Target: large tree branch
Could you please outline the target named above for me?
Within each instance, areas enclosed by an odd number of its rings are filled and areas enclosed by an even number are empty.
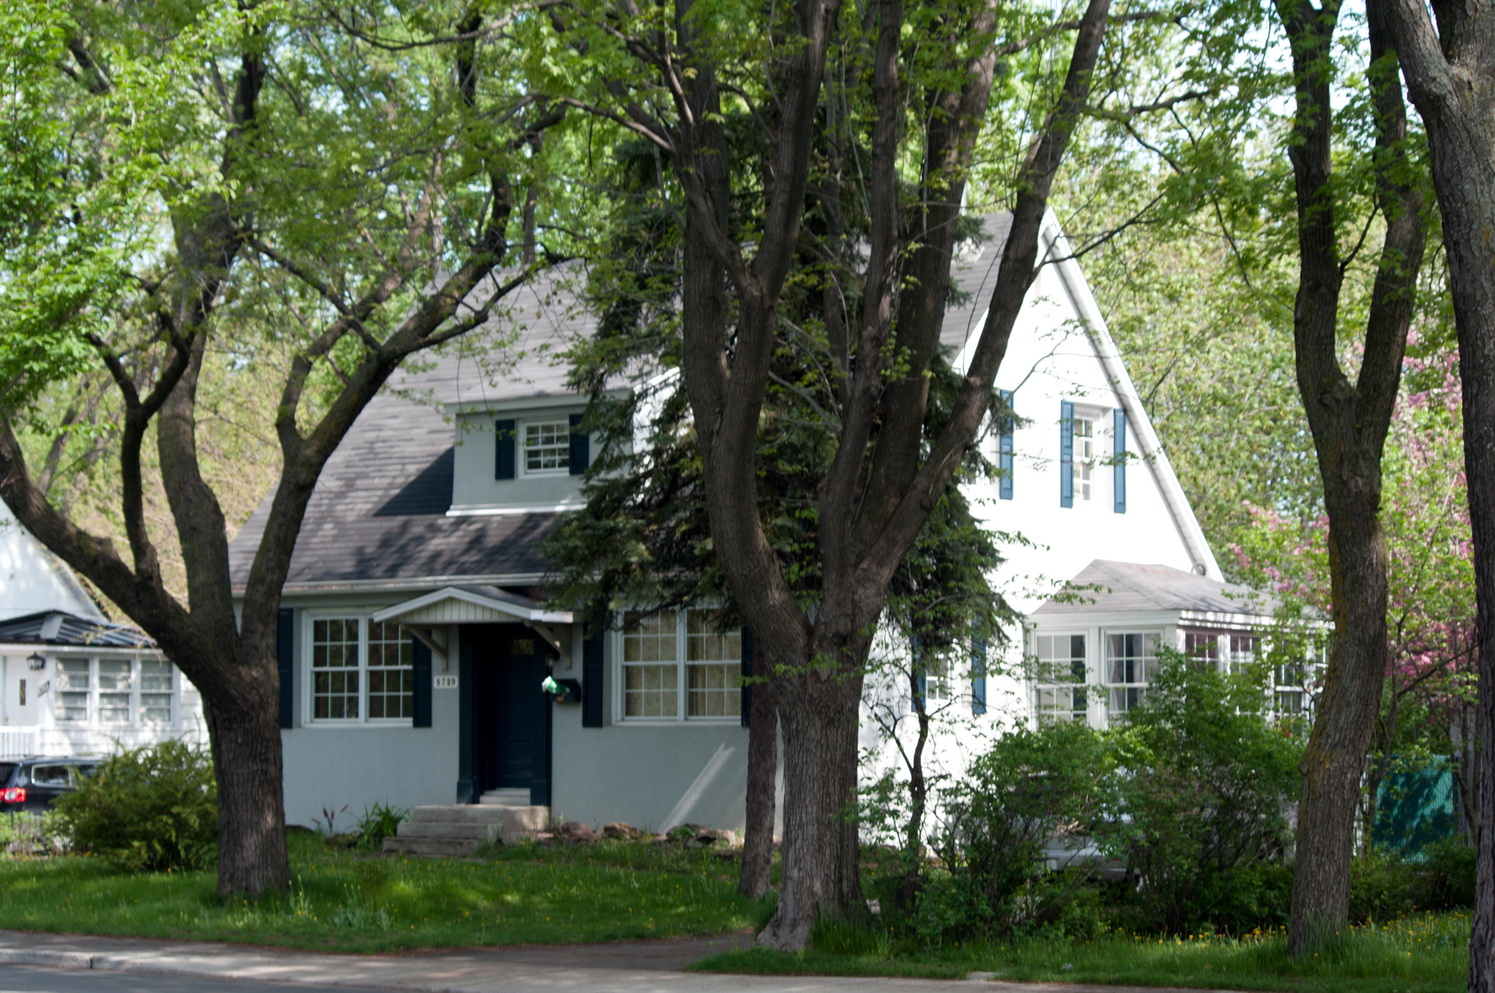
[[[987,317],[947,424],[932,442],[927,457],[863,557],[862,574],[871,580],[886,580],[916,538],[930,509],[953,477],[985,416],[1012,330],[1036,270],[1040,233],[1052,185],[1088,98],[1092,78],[1106,30],[1110,0],[1091,0],[1083,17],[1059,99],[1036,136],[1019,171],[1012,221],[1001,259]]]

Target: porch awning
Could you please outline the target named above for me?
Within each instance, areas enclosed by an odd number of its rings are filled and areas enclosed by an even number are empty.
[[[428,625],[505,622],[517,620],[534,625],[571,624],[574,620],[573,612],[552,610],[529,598],[494,587],[482,586],[451,586],[382,609],[372,614],[372,620],[410,625]]]

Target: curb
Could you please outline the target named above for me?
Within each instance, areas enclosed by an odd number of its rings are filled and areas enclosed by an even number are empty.
[[[95,968],[93,955],[85,952],[53,950],[47,949],[0,949],[0,964],[33,965],[56,968],[80,970],[89,970]]]

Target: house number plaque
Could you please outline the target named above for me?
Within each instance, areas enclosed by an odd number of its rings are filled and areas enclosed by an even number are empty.
[[[433,688],[438,689],[456,689],[458,686],[458,675],[433,675]]]

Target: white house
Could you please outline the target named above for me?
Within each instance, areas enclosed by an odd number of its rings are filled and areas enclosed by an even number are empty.
[[[68,567],[49,552],[15,520],[4,503],[0,501],[0,759],[32,755],[97,755],[175,737],[206,741],[200,699],[192,686],[137,627],[108,621]]]
[[[547,570],[536,545],[579,500],[578,478],[589,462],[590,440],[576,429],[586,398],[567,389],[555,352],[593,330],[593,320],[531,286],[508,306],[504,327],[519,333],[520,364],[497,372],[455,348],[409,372],[370,404],[323,472],[298,539],[283,598],[279,636],[287,819],[307,824],[324,809],[476,803],[486,794],[590,823],[622,820],[659,830],[688,821],[735,828],[742,824],[748,701],[739,684],[745,638],[717,635],[701,610],[654,617],[620,616],[614,630],[589,639],[574,616],[534,599]],[[1227,631],[1247,632],[1260,620],[1244,602],[1233,612],[1217,566],[1058,227],[1050,221],[1042,237],[1050,257],[1031,291],[998,382],[1018,416],[995,424],[984,441],[1004,475],[969,494],[983,519],[1034,544],[1012,549],[998,581],[1029,622],[989,677],[950,674],[944,691],[971,711],[971,723],[995,730],[1042,715],[1111,720],[1118,708],[1058,706],[1068,679],[1039,685],[1016,674],[1030,653],[1128,702],[1145,690],[1157,646],[1213,632],[1221,651],[1232,650]],[[1145,567],[1209,600],[1210,608],[1050,598],[1071,579],[1085,580],[1101,562]],[[947,314],[943,337],[960,364],[981,325],[1005,231],[1005,218],[988,220],[989,240],[959,258],[957,276],[969,302]],[[233,544],[233,577],[240,589],[263,524],[263,506]],[[567,688],[558,698],[540,691],[547,674]]]

